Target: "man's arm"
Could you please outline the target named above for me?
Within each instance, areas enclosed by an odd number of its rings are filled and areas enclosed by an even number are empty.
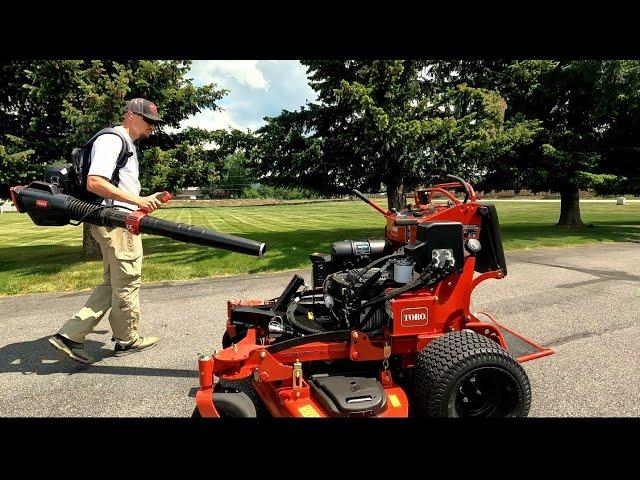
[[[120,189],[112,184],[107,178],[97,175],[88,175],[87,180],[87,190],[101,197],[128,203],[133,204],[150,213],[161,206],[161,202],[159,199],[163,194],[163,192],[157,192],[151,196],[143,197],[131,194]]]

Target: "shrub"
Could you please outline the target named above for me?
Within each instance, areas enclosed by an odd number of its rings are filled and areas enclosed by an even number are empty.
[[[317,192],[308,189],[298,188],[263,186],[256,186],[254,187],[245,188],[242,192],[242,198],[270,198],[284,200],[289,200],[312,199],[320,197]]]

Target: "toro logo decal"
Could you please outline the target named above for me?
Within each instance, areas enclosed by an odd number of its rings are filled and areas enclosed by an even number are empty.
[[[43,199],[40,199],[36,200],[36,207],[41,208],[47,208],[48,206],[48,201]]]
[[[406,308],[401,311],[401,326],[406,327],[413,327],[426,326],[428,323],[428,307],[421,307],[419,308]]]

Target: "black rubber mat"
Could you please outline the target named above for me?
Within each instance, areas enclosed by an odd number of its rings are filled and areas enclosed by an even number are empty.
[[[542,350],[537,348],[533,345],[514,335],[499,325],[496,325],[500,331],[507,345],[507,349],[513,356],[517,358],[522,356],[540,352]]]
[[[497,322],[490,316],[482,312],[478,312],[481,316],[480,320],[493,324],[498,328],[504,339],[507,345],[507,350],[517,359],[524,356],[547,351],[547,355],[553,353],[550,349],[536,346],[529,341],[523,339],[512,333]]]

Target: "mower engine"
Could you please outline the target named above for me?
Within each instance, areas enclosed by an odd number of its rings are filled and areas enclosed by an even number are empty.
[[[463,260],[461,224],[452,222],[422,224],[418,231],[418,241],[397,251],[379,258],[359,268],[356,267],[327,274],[322,280],[321,288],[324,302],[329,318],[336,319],[332,329],[350,328],[372,333],[381,333],[381,329],[388,325],[391,316],[389,310],[389,301],[405,292],[432,285],[450,273],[462,270]],[[319,275],[314,275],[314,281],[322,279]],[[327,270],[333,270],[334,265]]]

